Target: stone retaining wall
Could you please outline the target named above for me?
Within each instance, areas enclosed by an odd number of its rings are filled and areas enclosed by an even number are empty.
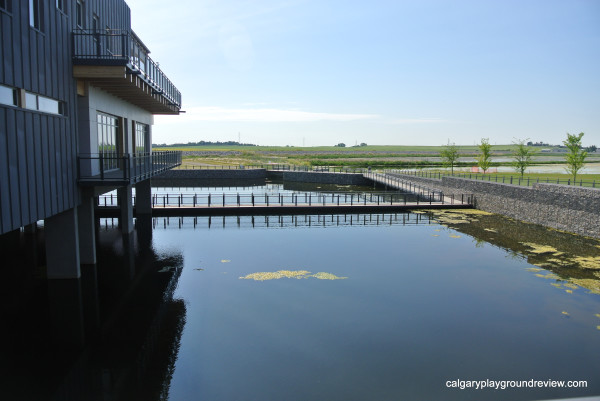
[[[283,179],[284,181],[347,185],[366,185],[372,182],[364,178],[362,174],[331,173],[325,172],[278,171],[274,171],[262,169],[193,169],[191,170],[169,170],[153,178],[153,181],[178,180],[206,180],[219,179],[217,180],[230,179],[240,180],[247,179],[257,179],[272,178]]]
[[[305,172],[283,171],[283,181],[315,183],[346,185],[368,185],[373,183],[367,179],[361,174],[336,173],[320,172]]]
[[[399,174],[393,174],[399,178],[442,191],[447,195],[469,193],[474,195],[475,207],[482,210],[503,215],[520,220],[591,237],[600,238],[600,189],[541,183],[537,183],[530,187],[452,177],[443,177],[439,179],[425,178]]]

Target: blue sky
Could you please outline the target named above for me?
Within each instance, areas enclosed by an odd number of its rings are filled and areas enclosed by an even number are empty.
[[[568,133],[585,132],[584,143],[600,145],[600,0],[407,1],[243,0],[174,0],[127,0],[132,12],[133,29],[151,49],[152,56],[183,94],[183,116],[156,116],[153,132],[153,143],[238,140],[263,145],[310,146],[359,143],[401,145],[441,145],[450,142],[468,145],[489,137],[491,143],[504,144],[519,139],[560,143]]]

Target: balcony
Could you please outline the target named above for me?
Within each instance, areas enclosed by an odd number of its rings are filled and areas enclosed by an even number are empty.
[[[114,186],[131,185],[145,180],[170,169],[179,166],[181,163],[182,152],[178,151],[165,151],[130,155],[121,155],[106,153],[83,155],[78,155],[78,181],[81,186]]]
[[[181,107],[181,94],[153,60],[148,56],[150,52],[133,31],[121,30],[75,30],[72,34],[73,62],[73,74],[75,78],[87,80],[91,84],[144,109],[154,114],[179,114]]]

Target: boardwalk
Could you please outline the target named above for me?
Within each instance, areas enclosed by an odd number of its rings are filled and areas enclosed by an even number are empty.
[[[447,196],[440,192],[404,182],[397,178],[378,173],[364,173],[366,177],[388,188],[397,189],[398,192],[286,192],[244,193],[209,193],[153,194],[152,199],[152,215],[157,216],[195,216],[218,215],[258,215],[281,214],[311,214],[318,213],[329,214],[393,212],[421,209],[448,208],[472,208],[471,195]],[[118,215],[117,197],[104,196],[99,199],[97,215],[109,217]]]

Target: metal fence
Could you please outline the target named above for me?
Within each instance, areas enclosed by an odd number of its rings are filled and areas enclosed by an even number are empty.
[[[544,183],[553,184],[572,185],[595,188],[600,186],[600,181],[594,180],[583,180],[585,179],[573,180],[570,178],[564,179],[556,178],[558,179],[545,178],[535,177],[537,178],[514,176],[510,176],[490,174],[454,173],[418,171],[394,170],[385,170],[386,173],[400,174],[426,178],[440,179],[445,176],[463,178],[475,180],[494,182],[516,185],[530,186],[536,183]]]
[[[411,204],[422,205],[457,204],[464,201],[466,204],[468,199],[457,197],[444,197],[443,193],[436,191],[421,191],[417,193],[387,192],[331,192],[327,193],[311,192],[285,193],[223,193],[219,194],[213,193],[187,193],[175,194],[169,193],[152,195],[152,207],[156,208],[239,207],[264,207],[291,206],[296,207],[317,206],[357,206],[406,205]],[[119,207],[118,196],[110,194],[98,197],[98,207]],[[135,206],[135,196],[133,202]]]
[[[349,173],[357,174],[369,171],[369,169],[361,168],[352,168],[333,166],[301,166],[285,164],[265,163],[267,164],[259,164],[221,165],[181,165],[176,169],[183,170],[242,170],[261,169],[273,171],[286,171],[309,172]]]
[[[72,38],[73,58],[74,64],[87,65],[123,65],[129,67],[131,71],[142,78],[167,100],[179,108],[181,107],[181,93],[149,56],[145,47],[131,31],[127,30],[109,29],[88,30],[78,29],[73,31]]]
[[[101,183],[122,182],[135,183],[146,179],[177,166],[181,164],[181,151],[167,151],[165,152],[158,152],[119,156],[112,154],[82,154],[78,155],[78,174],[79,182],[84,183]]]

